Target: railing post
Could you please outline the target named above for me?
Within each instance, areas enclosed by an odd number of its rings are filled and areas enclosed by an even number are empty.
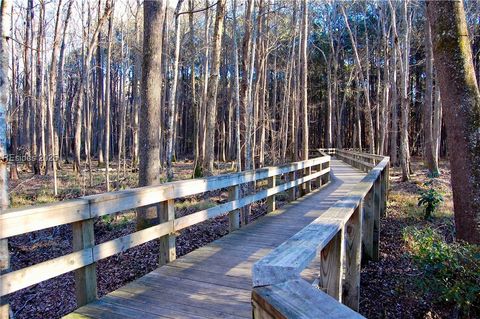
[[[363,200],[363,221],[362,226],[363,232],[362,236],[363,248],[363,255],[368,259],[373,259],[374,255],[373,249],[374,249],[373,243],[374,229],[374,184],[371,188],[366,195]]]
[[[289,190],[289,199],[290,201],[294,201],[296,198],[296,188],[298,187],[291,187]],[[293,171],[289,173],[289,181],[294,181],[296,178],[296,171]]]
[[[89,303],[97,299],[97,287],[96,266],[96,262],[76,270],[74,273],[75,285],[75,290],[77,305],[78,308]],[[77,251],[92,247],[95,245],[94,230],[94,219],[87,219],[73,223],[72,222],[73,242],[72,240],[73,251]]]
[[[175,245],[176,237],[174,234],[171,234],[160,237],[160,245],[159,264],[160,266],[168,263],[176,259],[176,243]],[[169,199],[160,203],[158,208],[159,210],[159,223],[170,221],[175,219],[174,201],[173,199]]]
[[[229,213],[229,231],[231,232],[240,228],[240,209],[237,209],[230,212]],[[229,188],[229,201],[234,201],[239,199],[240,189],[239,185],[236,185]]]
[[[311,181],[308,181],[303,184],[303,195],[307,194],[311,192]],[[311,167],[308,167],[303,170],[303,175],[304,177],[308,177],[311,173],[312,172]]]
[[[320,267],[319,288],[340,302],[342,301],[342,288],[343,266],[343,242],[344,232],[342,228],[322,251],[320,255],[321,259],[320,263]]]
[[[374,216],[373,241],[373,254],[372,258],[375,262],[379,260],[379,252],[380,230],[380,206],[381,198],[380,194],[381,190],[381,179],[377,178],[373,186],[374,188],[374,213],[373,218]]]
[[[319,188],[322,186],[322,177],[321,175],[316,178],[316,187]],[[316,164],[316,171],[319,172],[322,170],[322,164],[318,164],[317,166]]]
[[[386,197],[387,199],[389,194],[390,180],[390,163],[389,161],[385,168],[386,170],[386,177],[387,175],[386,182]]]
[[[330,175],[330,171],[329,173],[322,175],[322,185],[325,184],[326,184],[331,180]],[[328,161],[326,162],[325,163],[321,164],[321,169],[327,169],[329,167],[330,163]]]
[[[275,197],[275,195],[272,195],[267,197],[267,213],[273,212],[276,208]],[[268,178],[268,189],[274,188],[276,185],[276,176],[272,176]]]
[[[0,240],[0,274],[4,274],[3,273],[8,271],[10,267],[10,259],[8,247],[8,239],[4,239]],[[6,296],[2,296],[4,297],[0,297],[0,319],[8,319],[9,317],[10,308],[8,302],[8,297]]]
[[[381,216],[384,217],[386,216],[387,195],[388,181],[389,177],[388,174],[388,170],[386,166],[382,172],[382,176],[381,193],[381,202],[382,212]]]
[[[357,312],[359,308],[360,286],[361,251],[362,241],[362,206],[361,202],[345,226],[345,251],[346,255],[345,262],[346,262],[345,269],[345,277],[343,287],[343,294],[342,299],[344,304]]]

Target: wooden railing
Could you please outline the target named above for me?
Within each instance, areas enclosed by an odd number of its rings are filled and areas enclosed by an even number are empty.
[[[385,213],[388,187],[388,177],[389,157],[358,153],[354,151],[331,149],[322,149],[321,151],[332,155],[368,173],[359,183],[355,185],[349,194],[337,202],[323,214],[255,264],[252,271],[253,279],[252,301],[254,318],[364,318],[357,312],[359,308],[361,258],[379,259],[379,217]],[[313,284],[301,278],[300,273],[316,259],[320,257],[319,279]]]
[[[197,179],[187,180],[84,197],[52,204],[16,209],[11,209],[0,214],[0,241],[19,235],[65,224],[71,224],[73,232],[73,252],[59,257],[1,275],[0,280],[0,297],[71,271],[75,271],[75,282],[77,305],[80,306],[97,299],[96,262],[103,259],[152,240],[160,239],[160,264],[166,263],[176,258],[175,251],[175,233],[180,230],[229,212],[230,231],[240,228],[240,209],[256,201],[267,199],[268,211],[275,210],[275,194],[289,190],[290,199],[295,199],[301,186],[303,194],[309,192],[314,181],[317,187],[328,182],[330,169],[330,156],[326,155],[320,157],[279,166]],[[106,215],[152,205],[158,209],[159,224],[100,244],[95,244],[94,219]],[[220,189],[229,189],[229,201],[179,218],[175,217],[174,200],[180,198]],[[268,180],[268,187],[240,197],[240,189],[244,184],[256,182],[261,180]]]

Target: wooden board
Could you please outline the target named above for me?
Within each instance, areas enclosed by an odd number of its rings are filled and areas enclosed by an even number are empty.
[[[345,195],[363,178],[365,174],[337,160],[332,160],[331,167],[334,177],[331,183],[319,191],[315,191],[269,214],[246,226],[170,263],[100,299],[103,303],[94,302],[77,310],[77,314],[88,313],[91,318],[106,318],[109,312],[108,305],[112,304],[112,318],[120,307],[134,312],[145,313],[147,317],[154,312],[158,317],[179,318],[234,318],[251,317],[252,311],[251,301],[252,271],[253,264],[325,212],[330,206]],[[310,279],[319,269],[318,263],[312,263],[305,273]],[[102,312],[98,314],[98,310],[100,305]]]

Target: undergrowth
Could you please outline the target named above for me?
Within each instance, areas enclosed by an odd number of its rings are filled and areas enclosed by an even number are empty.
[[[434,229],[430,227],[421,228],[409,226],[404,230],[403,237],[407,245],[408,250],[415,264],[423,274],[415,280],[422,292],[432,297],[434,302],[452,304],[459,318],[478,318],[480,314],[480,247],[462,242],[447,243],[444,237]]]

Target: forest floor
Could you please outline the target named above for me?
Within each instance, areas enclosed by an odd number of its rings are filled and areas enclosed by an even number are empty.
[[[19,170],[19,180],[10,182],[11,207],[20,207],[54,202],[99,193],[106,192],[105,170],[94,163],[92,173],[92,187],[89,186],[90,180],[88,172],[84,172],[84,176],[77,176],[73,173],[71,164],[63,165],[62,170],[58,172],[59,180],[59,195],[53,196],[53,181],[51,174],[44,176],[34,176],[27,170]],[[12,294],[8,300],[15,319],[58,318],[76,309],[73,271],[43,282]],[[104,295],[158,268],[158,241],[152,241],[97,262],[97,279],[99,296]],[[19,269],[72,252],[72,233],[70,225],[64,225],[10,238],[9,243],[12,270]],[[176,240],[177,256],[182,256],[223,236],[228,233],[228,216],[224,215],[182,230]],[[111,216],[105,216],[95,220],[95,239],[97,244],[135,232],[136,224],[134,211],[127,211]],[[227,190],[219,190],[195,196],[186,197],[175,201],[175,209],[177,218],[227,201],[228,196]],[[136,187],[138,183],[138,172],[127,169],[124,173],[122,168],[118,180],[116,170],[111,170],[112,190]],[[175,180],[190,179],[193,171],[193,161],[184,160],[174,163]],[[253,220],[266,213],[266,203],[262,201],[252,205],[250,220]],[[219,163],[217,174],[232,172],[232,163]],[[277,205],[279,207],[286,203],[286,194],[278,194]],[[162,182],[166,181],[166,176],[161,176]],[[266,184],[256,185],[263,188]],[[118,167],[114,163],[112,167]]]
[[[421,159],[413,159],[412,164],[413,173],[410,181],[401,182],[401,171],[397,169],[392,169],[390,179],[391,183],[386,216],[381,220],[380,245],[380,260],[376,262],[369,262],[362,267],[361,284],[361,298],[360,305],[361,313],[368,318],[456,318],[452,306],[433,302],[434,296],[424,294],[418,286],[418,281],[421,280],[422,274],[415,266],[404,238],[405,229],[412,226],[421,229],[428,227],[435,229],[445,237],[447,242],[453,241],[454,232],[453,207],[450,179],[450,171],[447,162],[440,162],[440,176],[433,181],[434,188],[443,196],[444,202],[431,220],[425,220],[423,209],[418,204],[419,191],[424,187],[424,183],[431,179],[427,175],[427,170],[423,168]]]
[[[434,183],[445,198],[445,202],[433,220],[427,221],[423,219],[422,209],[417,206],[418,193],[427,179],[426,172],[416,159],[412,165],[413,170],[412,181],[400,182],[400,172],[394,168],[391,172],[391,188],[386,217],[382,219],[381,231],[380,262],[367,262],[362,271],[361,284],[361,313],[368,318],[450,318],[452,314],[448,307],[434,304],[430,296],[421,295],[414,280],[420,276],[408,254],[408,249],[403,239],[403,232],[406,226],[433,227],[452,238],[453,230],[451,193],[449,168],[443,162],[441,166],[441,175]],[[88,172],[84,172],[84,177],[77,177],[73,174],[71,165],[65,165],[59,173],[60,187],[59,196],[53,196],[51,176],[33,176],[29,171],[20,171],[20,180],[10,182],[11,200],[12,207],[53,202],[107,191],[104,181],[105,169],[95,168],[92,172],[92,187],[89,186],[90,180]],[[9,301],[15,318],[58,318],[76,309],[73,273],[63,275],[11,294]],[[100,261],[97,265],[97,275],[99,294],[101,296],[155,269],[158,261],[158,241],[153,241]],[[15,270],[72,252],[71,241],[72,235],[70,226],[65,225],[11,238],[9,242],[12,269]],[[177,255],[181,256],[228,233],[228,217],[222,216],[183,230],[176,239]],[[131,233],[135,231],[135,214],[131,210],[109,217],[98,218],[95,223],[96,244]],[[225,189],[183,199],[175,202],[176,216],[182,216],[226,201],[228,197]],[[122,168],[117,180],[117,170],[111,170],[111,179],[115,190],[137,186],[138,173],[127,168],[124,173]],[[175,180],[191,178],[193,162],[187,160],[174,163]],[[264,201],[253,205],[250,220],[267,213]],[[230,172],[233,168],[229,162],[219,166],[218,173]],[[278,207],[287,202],[281,193],[277,198]]]

